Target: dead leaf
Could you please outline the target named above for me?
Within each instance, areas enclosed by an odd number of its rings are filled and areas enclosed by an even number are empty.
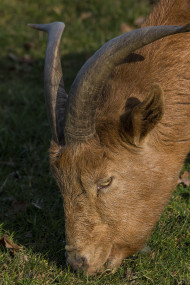
[[[64,12],[63,11],[64,5],[62,4],[58,4],[60,5],[53,6],[49,6],[47,9],[47,11],[51,11],[52,13],[52,10],[55,14],[60,15]]]
[[[132,270],[129,268],[127,268],[126,273],[126,278],[127,276],[129,279],[132,274]]]
[[[5,216],[9,217],[7,216],[15,215],[15,213],[23,212],[25,211],[27,207],[27,203],[23,201],[19,201],[14,199],[13,200],[10,207],[9,206],[8,210],[5,215]]]
[[[63,5],[61,5],[53,7],[53,11],[58,15],[61,15],[63,12]]]
[[[143,16],[139,16],[134,22],[135,25],[140,27],[143,23],[145,19]]]
[[[8,175],[0,187],[0,194],[2,192],[6,185],[10,177],[11,176],[15,173],[13,171],[12,173]]]
[[[26,210],[27,204],[27,203],[23,201],[18,201],[16,200],[12,202],[12,208],[11,209],[15,212],[22,212]]]
[[[10,240],[8,235],[4,235],[3,237],[0,237],[0,245],[1,245],[7,249],[11,250],[11,252],[15,255],[17,252],[18,251],[22,250],[20,249],[22,248],[18,245],[14,243]]]
[[[12,53],[8,53],[7,55],[9,59],[15,62],[18,62],[19,61],[18,57],[14,54]]]
[[[120,28],[120,29],[122,33],[126,33],[134,29],[134,27],[129,25],[125,23],[121,23]]]
[[[29,261],[28,256],[26,255],[20,255],[19,258],[22,263],[25,263]]]
[[[21,63],[32,64],[34,63],[34,60],[30,55],[26,54],[21,58],[20,57],[20,61]]]
[[[126,277],[129,281],[133,281],[134,282],[137,278],[138,280],[138,276],[136,276],[130,268],[127,268],[125,276],[126,276]]]
[[[3,264],[3,269],[8,270],[8,265],[7,264]]]
[[[36,208],[41,210],[42,208],[42,207],[38,201],[36,202],[32,202],[31,204]]]
[[[188,187],[190,186],[190,170],[188,171],[186,171],[181,175],[179,181],[178,179],[178,183],[181,183]]]
[[[20,64],[27,64],[29,65],[34,63],[34,59],[28,54],[25,54],[21,57],[19,57],[12,53],[8,53],[7,55],[9,59],[16,63],[17,62]]]
[[[32,49],[37,49],[37,46],[32,42],[27,42],[24,44],[24,48],[28,51]]]
[[[85,20],[91,17],[92,16],[92,12],[88,11],[90,12],[85,12],[81,13],[80,18],[81,20]]]
[[[144,246],[140,251],[141,253],[146,254],[150,254],[151,252],[151,248],[148,246]]]

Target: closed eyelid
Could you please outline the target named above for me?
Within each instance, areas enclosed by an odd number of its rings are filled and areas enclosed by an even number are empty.
[[[105,188],[111,185],[112,181],[113,181],[113,177],[111,177],[108,179],[98,183],[97,186],[98,190]]]

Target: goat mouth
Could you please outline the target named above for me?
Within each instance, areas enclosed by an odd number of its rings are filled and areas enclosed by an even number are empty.
[[[111,260],[113,259],[112,255],[112,251],[113,245],[110,249],[106,260],[103,264],[99,269],[100,270],[97,270],[95,274],[101,274],[101,275],[109,273],[114,273],[116,269],[112,268],[111,268],[110,264],[111,266]]]
[[[122,255],[116,252],[115,251],[114,246],[112,246],[108,257],[106,261],[103,266],[103,269],[105,269],[101,271],[104,271],[106,273],[111,273],[111,274],[115,273],[121,264],[122,262]]]
[[[108,272],[112,272],[113,270],[109,268],[108,264],[110,263],[111,251],[112,253],[112,247],[111,247],[107,254],[107,258],[106,259],[102,264],[103,265],[95,265],[95,264],[91,266],[90,264],[89,266],[89,264],[84,267],[83,266],[83,270],[87,273],[86,274],[90,276],[98,275],[102,275],[108,273]]]

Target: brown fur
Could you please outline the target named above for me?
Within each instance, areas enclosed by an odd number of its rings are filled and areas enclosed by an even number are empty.
[[[190,33],[166,37],[145,47],[130,56],[114,70],[106,84],[97,109],[96,126],[97,133],[95,137],[81,144],[61,147],[52,142],[50,153],[51,167],[63,195],[66,221],[66,229],[68,262],[76,269],[81,268],[89,274],[94,274],[106,267],[114,269],[119,266],[123,258],[142,248],[164,208],[177,182],[177,177],[190,146]],[[183,25],[190,21],[190,0],[161,0],[143,26],[156,25]],[[112,182],[109,187],[97,191],[97,186],[106,180],[112,176]]]

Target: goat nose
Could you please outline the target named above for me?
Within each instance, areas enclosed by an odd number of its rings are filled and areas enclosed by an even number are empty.
[[[70,264],[73,269],[76,270],[84,268],[84,267],[87,263],[86,259],[85,257],[80,255],[79,253],[73,252],[66,252],[66,255],[67,263]]]

